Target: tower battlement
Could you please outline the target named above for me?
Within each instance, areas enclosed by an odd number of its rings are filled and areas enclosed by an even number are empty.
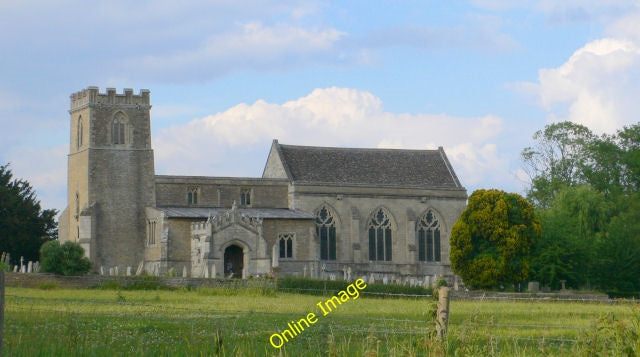
[[[125,88],[122,94],[117,93],[115,88],[107,88],[105,93],[100,93],[98,87],[90,86],[83,90],[75,93],[70,96],[71,102],[70,107],[70,111],[78,110],[88,106],[96,105],[101,106],[117,105],[120,106],[126,105],[137,106],[141,106],[150,108],[150,91],[147,89],[141,89],[137,95],[133,93],[133,89]]]

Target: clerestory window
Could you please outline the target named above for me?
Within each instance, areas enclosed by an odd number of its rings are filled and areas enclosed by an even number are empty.
[[[251,194],[251,189],[242,189],[241,192],[240,202],[241,206],[251,206],[252,199]]]
[[[190,205],[196,205],[198,204],[199,194],[199,188],[192,188],[188,190],[187,195],[187,203]]]

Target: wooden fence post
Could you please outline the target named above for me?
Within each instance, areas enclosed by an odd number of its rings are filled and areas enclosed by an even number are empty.
[[[437,313],[438,324],[437,325],[437,334],[439,338],[443,339],[446,337],[448,324],[449,310],[449,300],[450,302],[449,293],[449,288],[444,286],[439,288],[438,296],[439,298]]]
[[[4,328],[4,318],[5,296],[5,274],[4,270],[0,269],[0,355],[2,355],[3,351]]]

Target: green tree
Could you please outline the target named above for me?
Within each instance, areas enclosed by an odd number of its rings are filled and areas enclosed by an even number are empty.
[[[40,253],[41,257],[41,263],[42,271],[53,273],[60,275],[82,275],[87,273],[91,269],[92,264],[84,255],[84,249],[77,243],[68,241],[61,245],[58,241],[49,241],[42,245]]]
[[[620,214],[612,218],[598,247],[598,255],[596,272],[594,279],[599,289],[613,296],[637,296],[640,292],[640,194],[637,193],[625,198],[624,202],[618,203],[621,210]]]
[[[527,193],[527,197],[538,207],[548,207],[556,193],[565,187],[587,182],[584,169],[591,164],[592,150],[597,138],[587,127],[570,122],[561,122],[548,125],[542,130],[536,132],[533,137],[536,145],[524,149],[521,154],[525,167],[531,179],[531,186]]]
[[[523,282],[529,276],[530,252],[532,244],[540,237],[541,231],[540,220],[535,216],[533,205],[517,194],[493,189],[489,190],[480,189],[473,192],[468,201],[468,205],[452,228],[451,237],[451,266],[455,273],[462,277],[465,283],[471,287],[486,288],[494,287],[499,284]]]
[[[601,237],[608,224],[612,205],[606,200],[605,196],[588,185],[579,185],[572,187],[567,187],[558,192],[548,209],[540,209],[538,213],[542,226],[542,235],[532,248],[531,273],[531,279],[556,289],[560,287],[560,280],[566,280],[569,287],[579,288],[591,284],[596,273],[596,260]]]
[[[57,238],[57,223],[55,222],[56,210],[42,210],[32,187],[26,180],[14,179],[8,164],[0,167],[0,252],[6,252],[10,253],[12,264],[18,264],[21,256],[26,260],[39,261],[39,248],[46,241]]]

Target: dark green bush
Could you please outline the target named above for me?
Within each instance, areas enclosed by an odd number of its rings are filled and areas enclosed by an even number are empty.
[[[42,271],[62,275],[82,275],[88,273],[93,264],[84,256],[84,249],[77,243],[68,241],[61,245],[57,240],[44,243],[40,250],[41,266]]]

